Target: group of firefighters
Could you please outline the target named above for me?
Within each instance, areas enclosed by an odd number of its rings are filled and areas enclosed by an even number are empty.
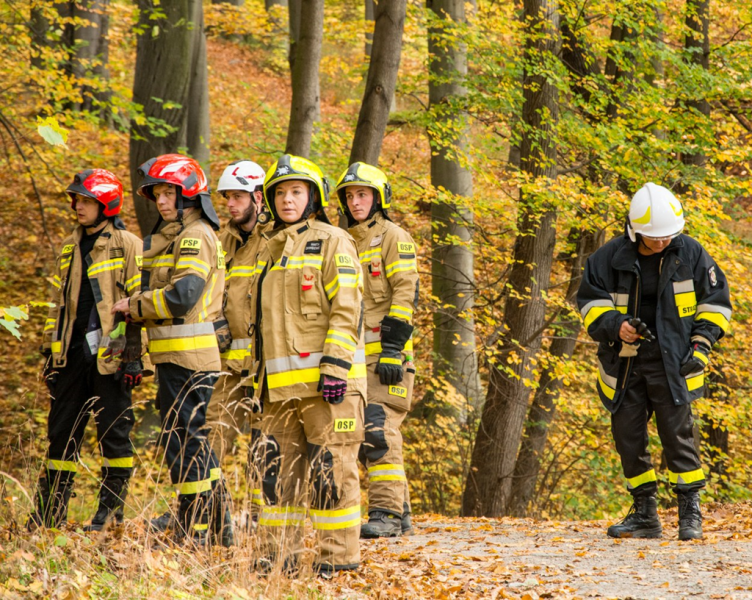
[[[161,218],[143,242],[126,231],[118,216],[123,203],[123,184],[109,171],[94,168],[77,174],[67,190],[79,224],[63,243],[54,278],[56,293],[44,329],[45,379],[51,396],[46,467],[40,477],[29,527],[55,527],[65,522],[86,423],[94,415],[103,460],[98,510],[86,530],[99,531],[111,520],[121,521],[133,464],[131,392],[146,372],[155,371],[161,425],[160,442],[178,498],[173,509],[149,522],[149,527],[204,546],[209,540],[229,547],[234,541],[231,500],[221,472],[222,461],[246,423],[251,422],[249,461],[259,545],[255,568],[267,572],[279,563],[288,574],[299,569],[305,517],[309,516],[317,537],[316,572],[326,574],[359,566],[359,538],[391,537],[411,533],[410,505],[402,456],[400,426],[410,408],[415,372],[412,347],[413,319],[418,300],[417,248],[409,234],[388,218],[393,193],[384,172],[373,166],[355,162],[341,177],[335,190],[349,231],[331,225],[324,210],[329,204],[329,184],[316,164],[299,156],[283,155],[267,172],[250,160],[228,165],[217,186],[232,218],[221,231],[204,172],[195,160],[175,153],[152,158],[138,169],[142,180],[137,193],[154,202]],[[368,524],[361,525],[358,459],[364,463],[369,479]]]
[[[248,159],[228,165],[216,186],[232,218],[221,230],[204,173],[195,159],[169,153],[142,164],[138,193],[156,204],[160,220],[143,242],[125,229],[119,215],[123,202],[123,184],[109,171],[94,168],[77,174],[67,191],[79,225],[63,243],[53,281],[56,292],[44,330],[45,379],[51,396],[46,467],[40,476],[29,527],[55,527],[65,521],[87,420],[94,415],[102,461],[99,507],[86,530],[100,531],[112,520],[120,523],[133,463],[131,393],[145,372],[155,372],[161,425],[160,442],[177,496],[175,507],[149,522],[149,528],[200,544],[234,545],[231,499],[220,468],[241,430],[250,424],[249,470],[258,543],[254,568],[267,573],[277,564],[289,575],[299,570],[305,518],[309,516],[317,539],[314,569],[323,575],[359,566],[359,538],[391,537],[411,533],[410,502],[403,463],[400,427],[411,405],[415,369],[413,359],[413,319],[418,302],[417,248],[411,236],[388,218],[393,192],[385,174],[374,166],[355,162],[341,176],[335,189],[348,231],[328,222],[329,185],[318,166],[306,159],[285,154],[266,171]],[[702,394],[709,351],[727,330],[731,316],[728,284],[721,270],[698,242],[685,235],[682,205],[668,188],[648,183],[633,196],[625,234],[609,242],[588,259],[577,299],[587,332],[599,344],[597,389],[612,418],[612,431],[634,503],[626,519],[607,530],[611,537],[660,537],[662,529],[656,510],[657,477],[648,452],[647,424],[655,413],[672,487],[678,496],[680,540],[702,537],[699,491],[706,484],[694,441],[691,402]],[[368,479],[368,523],[361,525],[358,460],[365,466]]]

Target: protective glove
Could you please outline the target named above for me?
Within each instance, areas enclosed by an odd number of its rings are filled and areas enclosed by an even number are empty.
[[[124,314],[117,312],[114,318],[114,328],[109,334],[106,348],[101,355],[105,362],[109,363],[121,356],[125,349],[127,344],[126,329],[126,320]]]
[[[385,385],[395,385],[401,382],[404,376],[401,352],[412,334],[413,326],[406,322],[386,315],[381,324],[381,341],[382,351],[375,371],[379,376],[380,384]]]
[[[322,374],[318,386],[318,391],[322,393],[324,400],[329,403],[335,405],[340,404],[344,399],[347,389],[347,382],[341,379],[331,376]]]
[[[652,332],[649,329],[647,325],[638,318],[633,318],[629,320],[629,325],[630,325],[637,330],[637,335],[648,342],[652,342],[656,339]]]
[[[229,325],[226,319],[222,319],[213,323],[220,354],[230,350],[232,346],[232,336],[230,332]]]
[[[121,389],[125,392],[131,391],[136,387],[141,384],[143,376],[143,363],[139,360],[127,362],[121,362],[120,366],[115,374],[115,381],[120,381]]]
[[[709,355],[711,350],[706,344],[699,342],[692,343],[680,369],[680,375],[685,376],[694,373],[700,373],[706,368],[709,363]]]
[[[121,360],[126,363],[140,360],[142,355],[142,338],[141,334],[142,326],[140,323],[134,322],[127,318],[126,319],[126,323],[125,334],[126,344],[121,356]]]

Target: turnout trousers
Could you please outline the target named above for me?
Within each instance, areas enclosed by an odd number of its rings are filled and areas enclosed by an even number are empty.
[[[319,397],[265,403],[262,424],[263,483],[264,502],[259,523],[259,536],[264,552],[273,559],[297,564],[303,549],[303,527],[306,514],[310,516],[316,536],[316,556],[313,567],[320,572],[355,569],[360,563],[359,539],[361,519],[359,478],[357,460],[358,449],[363,439],[363,399],[360,393],[348,393],[341,404],[331,405]]]
[[[669,481],[675,492],[685,492],[700,489],[706,484],[693,434],[693,419],[691,404],[675,405],[669,386],[658,342],[648,343],[643,340],[629,378],[622,403],[612,417],[612,433],[627,482],[627,488],[634,495],[654,495],[657,490],[657,479],[648,448],[648,424],[654,413],[659,434],[669,471]]]
[[[359,458],[366,468],[368,479],[368,513],[378,510],[400,517],[410,511],[409,490],[405,473],[403,459],[403,441],[400,428],[410,408],[414,375],[406,369],[403,381],[394,386],[382,385],[375,371],[376,363],[368,364],[368,403],[365,409],[365,438],[359,452]]]
[[[52,487],[61,481],[71,482],[76,473],[84,432],[90,416],[94,417],[97,430],[97,439],[102,459],[102,476],[104,480],[112,478],[129,479],[133,468],[133,448],[129,437],[134,421],[131,403],[131,392],[123,391],[113,375],[103,375],[98,372],[96,360],[87,360],[82,346],[72,346],[67,353],[67,366],[59,369],[48,420],[47,477]]]
[[[159,444],[165,449],[165,460],[170,472],[171,481],[176,488],[181,502],[191,502],[199,495],[211,490],[213,481],[219,479],[218,464],[207,438],[206,417],[207,408],[217,376],[216,372],[196,372],[171,363],[161,363],[156,366],[159,384],[157,395],[162,425]]]
[[[217,381],[207,411],[207,425],[210,429],[209,440],[212,449],[221,467],[227,454],[232,452],[235,442],[247,422],[251,426],[251,444],[248,450],[248,483],[252,488],[252,514],[257,516],[263,503],[260,481],[258,446],[261,435],[261,414],[252,412],[251,407],[244,399],[244,389],[241,385],[241,375],[231,372],[221,374]]]

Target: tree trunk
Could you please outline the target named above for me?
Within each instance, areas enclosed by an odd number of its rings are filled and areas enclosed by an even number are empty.
[[[135,170],[149,158],[187,148],[189,154],[204,162],[208,161],[208,100],[206,62],[206,43],[203,27],[203,8],[200,0],[162,0],[158,6],[165,16],[155,21],[150,19],[156,7],[151,0],[138,0],[140,10],[139,27],[141,31],[137,40],[137,52],[133,94],[133,101],[143,106],[146,119],[160,119],[164,124],[156,136],[155,124],[133,120],[131,126],[129,157],[132,184],[134,191],[141,181]],[[142,234],[148,234],[159,216],[153,203],[134,193],[137,217]]]
[[[406,0],[381,0],[376,7],[373,43],[373,51],[368,71],[367,80],[351,151],[349,164],[360,161],[377,166],[390,111],[390,101],[393,95],[400,63],[403,31],[406,12]]]
[[[365,24],[366,28],[365,37],[365,46],[364,48],[365,56],[370,58],[372,55],[372,48],[374,40],[374,35],[376,16],[376,9],[374,0],[364,0],[365,16]],[[384,0],[381,1],[380,4],[384,3]],[[403,28],[404,24],[403,22],[401,28]]]
[[[463,204],[462,199],[472,197],[472,172],[460,164],[458,156],[464,154],[468,141],[466,117],[462,108],[457,107],[467,93],[464,82],[467,72],[466,46],[449,32],[450,23],[465,23],[465,0],[427,0],[427,7],[447,23],[429,29],[429,103],[433,122],[443,122],[445,131],[458,132],[454,138],[445,133],[439,138],[429,132],[431,147],[431,183],[434,188],[447,190],[432,204],[431,219],[433,228],[432,249],[432,291],[438,300],[438,307],[434,314],[434,375],[445,378],[469,403],[477,406],[482,396],[477,361],[474,318],[472,314],[475,294],[474,263],[472,244],[473,215]]]
[[[513,474],[527,411],[533,367],[532,362],[541,347],[541,335],[545,328],[546,304],[542,293],[548,290],[555,240],[555,213],[545,206],[545,197],[539,198],[521,189],[518,222],[519,233],[513,252],[513,263],[508,284],[510,291],[506,302],[498,360],[504,371],[493,365],[490,371],[489,387],[473,451],[471,465],[463,499],[463,515],[502,516],[506,511],[511,492]],[[521,167],[539,187],[556,178],[557,147],[552,130],[559,121],[558,89],[545,76],[529,72],[526,66],[524,75],[522,120],[525,124],[520,150]],[[524,0],[523,23],[528,35],[524,51],[524,65],[540,65],[541,55],[557,55],[559,48],[559,23],[556,0]]]
[[[709,66],[710,45],[709,40],[709,0],[687,0],[685,24],[687,29],[687,34],[684,44],[688,63],[707,70]],[[688,109],[694,109],[705,117],[710,117],[710,105],[705,97],[691,98],[686,102]],[[706,155],[701,151],[694,153],[683,153],[682,158],[682,164],[698,167],[703,167],[706,162]],[[686,185],[682,185],[679,191],[684,192],[688,191]]]
[[[319,92],[319,67],[323,36],[324,0],[302,0],[300,19],[300,38],[296,46],[296,54],[292,75],[292,101],[286,148],[286,152],[307,158],[310,153],[314,122],[318,117],[320,101]]]
[[[298,44],[300,40],[300,32],[302,8],[303,0],[289,0],[289,10],[288,14],[289,24],[289,49],[288,60],[290,68],[290,72],[293,74]]]

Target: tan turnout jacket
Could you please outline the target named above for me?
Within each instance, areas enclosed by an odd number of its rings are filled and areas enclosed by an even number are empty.
[[[105,363],[101,356],[107,345],[108,335],[113,330],[114,317],[110,312],[113,305],[119,300],[130,296],[140,288],[141,280],[140,266],[142,251],[142,241],[133,234],[115,226],[115,222],[111,219],[101,232],[87,258],[86,268],[91,284],[102,329],[88,333],[86,342],[97,348],[97,369],[102,375],[114,374],[120,364],[119,360]],[[43,333],[43,349],[52,351],[53,367],[65,367],[67,363],[66,355],[71,341],[81,283],[82,263],[79,245],[84,229],[78,225],[73,233],[64,240],[56,265],[56,272],[52,280],[55,291]]]
[[[261,332],[258,341],[253,345],[249,363],[260,391],[265,391],[270,402],[319,396],[317,389],[321,373],[348,381],[348,392],[359,392],[365,399],[366,387],[366,365],[361,327],[362,277],[354,242],[347,232],[310,217],[306,222],[269,233],[267,245],[259,257],[253,282],[253,297],[261,300],[252,302],[251,318]]]
[[[223,371],[230,370],[236,373],[240,373],[249,354],[253,338],[251,328],[251,306],[253,299],[251,292],[251,284],[258,256],[266,244],[265,232],[271,231],[273,223],[258,225],[254,228],[246,243],[242,245],[242,239],[237,227],[230,223],[220,232],[219,236],[225,255],[226,270],[223,309],[224,315],[228,323],[232,339],[231,349],[221,354]]]
[[[194,371],[220,371],[220,360],[213,322],[220,318],[225,274],[224,256],[221,244],[208,222],[201,218],[201,210],[195,209],[184,217],[182,225],[177,222],[169,223],[158,233],[144,239],[143,278],[142,291],[131,297],[130,310],[132,319],[144,322],[149,338],[149,353],[153,364],[172,363]]]

